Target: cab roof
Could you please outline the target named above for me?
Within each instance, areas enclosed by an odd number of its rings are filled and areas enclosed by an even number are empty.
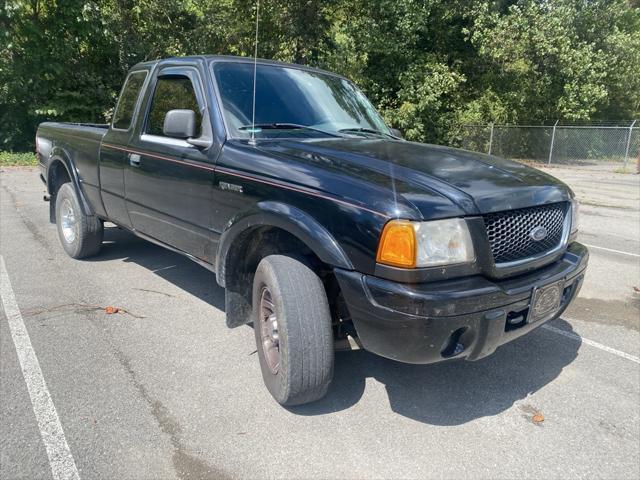
[[[147,67],[153,68],[157,65],[170,65],[176,63],[191,63],[204,62],[208,64],[217,62],[236,63],[254,63],[254,58],[250,57],[219,55],[198,55],[195,56],[171,57],[138,63],[130,69],[134,70]],[[259,58],[255,60],[257,64],[293,68],[325,74],[347,79],[341,75],[328,71],[299,64],[283,62],[274,60],[264,59]]]

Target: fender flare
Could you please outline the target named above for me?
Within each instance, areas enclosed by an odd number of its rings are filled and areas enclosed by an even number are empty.
[[[225,287],[226,281],[226,268],[227,258],[237,238],[243,233],[252,228],[263,226],[269,226],[279,228],[293,235],[305,244],[324,263],[347,270],[353,270],[353,265],[333,236],[320,223],[307,213],[293,206],[279,202],[266,201],[255,204],[253,208],[238,215],[229,222],[220,238],[216,255],[216,278],[221,287]]]
[[[49,194],[54,198],[56,193],[52,191],[52,179],[53,171],[52,167],[57,163],[61,163],[66,170],[75,191],[79,199],[79,202],[84,214],[90,216],[95,215],[90,205],[87,200],[81,187],[81,181],[75,163],[72,159],[71,155],[64,149],[56,145],[52,150],[50,156],[47,166],[47,189]],[[55,202],[51,202],[54,209],[55,209]]]

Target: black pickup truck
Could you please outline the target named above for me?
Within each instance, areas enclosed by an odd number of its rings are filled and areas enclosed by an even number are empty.
[[[230,328],[252,322],[264,381],[274,398],[283,405],[303,404],[323,397],[333,377],[334,341],[347,338],[378,355],[409,363],[429,363],[452,359],[476,360],[561,314],[579,291],[589,256],[585,247],[577,242],[577,204],[569,187],[539,170],[499,158],[457,149],[405,141],[387,125],[355,85],[341,76],[297,65],[235,57],[199,56],[140,63],[129,71],[110,125],[42,123],[35,138],[42,176],[51,197],[50,218],[56,223],[63,248],[75,259],[99,253],[105,220],[185,256],[216,273],[217,282],[225,289],[227,323]]]

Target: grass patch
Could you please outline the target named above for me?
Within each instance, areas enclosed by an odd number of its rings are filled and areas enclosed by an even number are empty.
[[[0,167],[7,166],[36,166],[38,162],[34,153],[17,153],[0,151]]]
[[[626,167],[622,166],[624,167],[619,167],[614,169],[613,171],[614,173],[625,174],[631,174],[636,172],[632,171],[635,169],[635,166],[631,167]]]

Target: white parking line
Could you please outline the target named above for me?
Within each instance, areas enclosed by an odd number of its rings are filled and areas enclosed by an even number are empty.
[[[542,328],[571,339],[578,341],[607,352],[636,363],[640,365],[640,358],[610,347],[580,336],[574,333],[570,332],[545,324]]]
[[[637,254],[629,252],[602,247],[583,243],[583,244],[589,248],[598,249],[605,251],[606,251],[623,255],[626,255],[640,258],[640,254]]]
[[[36,355],[34,351],[17,303],[15,297],[6,268],[4,259],[0,254],[0,294],[22,371],[30,397],[33,409],[39,428],[42,440],[45,446],[54,480],[79,480],[80,478],[75,462],[68,445],[56,410],[47,387]]]

